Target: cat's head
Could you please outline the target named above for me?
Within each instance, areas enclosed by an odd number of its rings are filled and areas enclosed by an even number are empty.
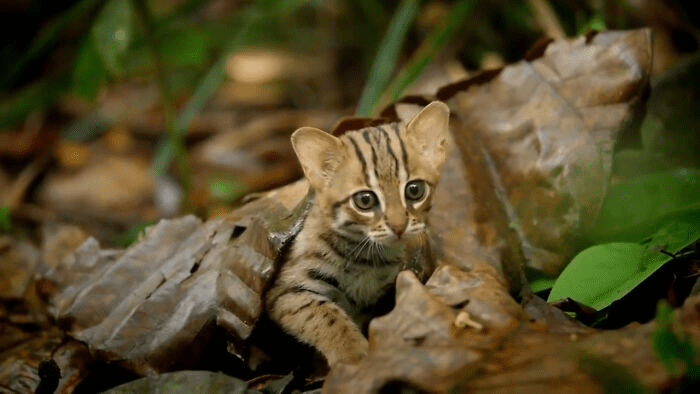
[[[316,192],[317,203],[329,219],[329,224],[335,232],[354,239],[368,238],[376,243],[389,245],[401,240],[422,235],[425,231],[427,213],[430,208],[432,196],[439,178],[441,168],[446,158],[446,138],[449,122],[449,108],[443,103],[435,101],[428,105],[406,124],[389,124],[348,132],[340,137],[335,137],[319,129],[304,127],[297,130],[292,136],[293,145],[306,177]]]

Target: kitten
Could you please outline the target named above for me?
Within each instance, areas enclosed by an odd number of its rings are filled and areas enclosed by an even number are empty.
[[[323,354],[331,367],[340,362],[357,362],[368,353],[368,343],[360,328],[368,320],[365,314],[393,285],[398,272],[408,264],[407,250],[415,245],[427,242],[426,218],[446,154],[446,138],[449,120],[449,109],[443,102],[431,102],[407,124],[395,123],[348,132],[338,138],[317,129],[304,126],[293,133],[291,140],[306,177],[315,193],[315,199],[302,228],[295,239],[273,285],[266,294],[266,306],[269,317],[295,338],[313,346]]]

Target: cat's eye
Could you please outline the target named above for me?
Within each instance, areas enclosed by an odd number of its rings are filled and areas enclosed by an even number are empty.
[[[425,195],[426,189],[426,185],[424,181],[420,180],[414,180],[407,183],[405,187],[405,196],[407,201],[418,201],[422,199]]]
[[[375,207],[378,203],[378,199],[375,193],[369,190],[366,190],[355,193],[352,197],[353,201],[355,205],[358,209],[366,211],[371,209]]]

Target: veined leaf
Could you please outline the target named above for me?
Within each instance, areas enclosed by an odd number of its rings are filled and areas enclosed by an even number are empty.
[[[700,223],[691,221],[672,221],[661,227],[657,233],[645,244],[622,242],[597,245],[584,250],[575,257],[564,270],[555,283],[550,293],[548,301],[563,299],[568,297],[600,311],[627,294],[667,262],[674,258],[659,251],[663,248],[667,253],[674,254],[696,241],[700,238]]]

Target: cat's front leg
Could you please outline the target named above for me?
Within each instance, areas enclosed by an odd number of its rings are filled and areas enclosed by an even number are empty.
[[[368,341],[362,334],[359,328],[342,308],[323,295],[302,288],[292,287],[272,295],[267,302],[268,313],[271,319],[281,326],[284,330],[301,341],[310,344],[320,351],[326,358],[330,367],[340,363],[354,363],[365,357],[368,351]]]

